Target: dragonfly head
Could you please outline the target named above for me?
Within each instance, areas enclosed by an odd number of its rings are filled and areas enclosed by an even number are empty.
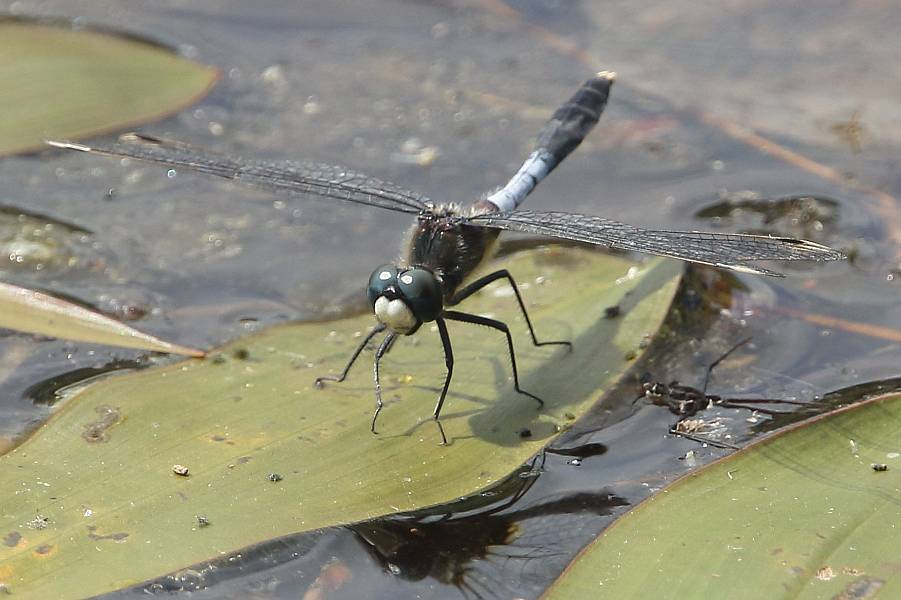
[[[441,283],[435,273],[424,267],[414,267],[399,269],[393,265],[382,265],[372,272],[367,290],[368,299],[378,320],[393,331],[403,335],[413,335],[423,323],[435,320],[443,309],[443,297]]]

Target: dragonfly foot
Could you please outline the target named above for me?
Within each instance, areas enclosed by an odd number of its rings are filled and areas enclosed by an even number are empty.
[[[325,376],[317,377],[314,382],[314,386],[318,389],[324,389],[326,381],[333,382],[341,382],[345,379],[343,377],[333,376]]]
[[[439,445],[444,446],[449,445],[443,426],[440,421],[438,417],[432,417],[439,431],[441,437],[441,441]]]

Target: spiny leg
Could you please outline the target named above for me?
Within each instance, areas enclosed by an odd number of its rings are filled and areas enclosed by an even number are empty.
[[[506,335],[511,362],[515,390],[519,393],[530,397],[539,403],[539,406],[544,406],[544,401],[532,394],[520,388],[512,336],[507,325],[500,321],[476,315],[454,311],[445,311],[442,316],[447,319],[490,327],[501,331]]]
[[[385,352],[386,356],[391,350],[396,342],[401,336],[397,335],[394,335],[386,348]]]
[[[375,429],[376,421],[383,407],[383,403],[382,399],[379,368],[381,359],[388,350],[393,345],[393,341],[397,334],[393,332],[389,332],[380,345],[375,354],[373,371],[374,377],[375,391],[377,407],[372,419],[371,426],[371,431],[374,435],[377,433]]]
[[[553,341],[539,342],[534,331],[532,324],[523,300],[516,284],[512,276],[506,269],[502,269],[485,276],[471,283],[455,293],[453,297],[448,303],[449,306],[454,306],[461,302],[468,297],[496,280],[506,278],[512,287],[530,333],[534,346],[553,345],[565,345],[571,350],[573,344],[569,341]]]
[[[443,445],[447,445],[447,439],[442,425],[439,418],[440,414],[446,395],[448,391],[453,372],[454,360],[452,348],[445,321],[439,316],[436,321],[443,347],[447,372],[445,381],[433,414],[433,418],[437,425],[441,436]]]
[[[355,350],[342,372],[339,376],[330,375],[319,377],[315,380],[314,385],[318,388],[323,387],[323,382],[327,381],[342,382],[346,379],[349,371],[363,350],[371,340],[375,336],[386,329],[385,324],[378,323],[364,338]]]

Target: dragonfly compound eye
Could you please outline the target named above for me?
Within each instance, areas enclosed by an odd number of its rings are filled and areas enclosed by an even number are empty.
[[[441,285],[438,279],[432,271],[419,267],[414,267],[398,274],[397,281],[397,288],[401,295],[418,319],[424,322],[429,322],[434,320],[440,315],[443,308],[443,297]]]
[[[367,290],[368,301],[373,309],[378,298],[385,295],[389,288],[393,289],[397,289],[397,283],[398,270],[395,266],[386,264],[378,267],[371,274]]]

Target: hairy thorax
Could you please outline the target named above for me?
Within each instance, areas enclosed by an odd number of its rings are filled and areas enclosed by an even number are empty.
[[[420,215],[408,235],[406,258],[410,265],[423,266],[432,270],[441,278],[446,299],[451,298],[454,292],[492,252],[499,233],[498,230],[462,225],[459,218],[498,210],[493,205],[485,201],[481,201],[465,208],[453,203],[440,205]]]

